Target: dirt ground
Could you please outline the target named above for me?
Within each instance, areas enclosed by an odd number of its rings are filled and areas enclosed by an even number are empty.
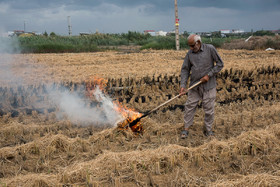
[[[280,51],[218,50],[226,65],[217,79],[217,102],[215,108],[214,137],[206,137],[203,133],[203,124],[204,114],[200,104],[197,109],[193,125],[190,130],[190,136],[186,139],[180,139],[180,133],[183,127],[182,119],[185,96],[141,120],[144,131],[140,134],[133,133],[130,129],[123,130],[111,125],[101,125],[97,122],[83,123],[73,123],[69,118],[57,118],[56,112],[46,98],[44,86],[49,83],[60,83],[68,88],[82,92],[84,82],[94,75],[109,80],[110,89],[118,90],[110,94],[111,98],[121,101],[126,106],[143,112],[152,109],[176,94],[178,90],[179,73],[186,51],[144,51],[137,53],[107,52],[74,54],[30,54],[6,55],[1,65],[0,100],[0,186],[160,186],[280,186]],[[32,104],[36,101],[42,101],[38,107]],[[70,82],[75,84],[69,86]]]

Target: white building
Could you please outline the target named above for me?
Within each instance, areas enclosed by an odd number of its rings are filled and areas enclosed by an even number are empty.
[[[157,33],[156,31],[156,36],[166,36],[167,34],[167,32],[163,31],[158,31]]]
[[[150,34],[152,36],[156,36],[156,32],[153,30],[146,30],[145,29],[144,34]]]
[[[221,34],[236,34],[243,33],[246,32],[242,29],[230,29],[232,30],[228,29],[224,29],[220,30]]]
[[[222,33],[220,34],[230,34],[231,32],[231,30],[227,29],[223,29],[219,31]]]
[[[157,31],[157,32],[153,30],[144,30],[144,34],[150,34],[152,36],[166,36],[168,33],[164,31]]]
[[[233,29],[232,32],[233,33],[237,34],[240,33],[244,33],[245,31],[241,29]]]

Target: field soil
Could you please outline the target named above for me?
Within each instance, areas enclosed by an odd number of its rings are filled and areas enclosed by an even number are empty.
[[[72,93],[86,95],[89,83],[93,87],[91,80],[97,77],[105,79],[104,93],[114,101],[142,113],[150,110],[178,94],[180,86],[180,71],[186,52],[166,50],[158,51],[148,50],[135,53],[127,52],[111,52],[56,54],[30,54],[2,55],[0,75],[0,186],[163,186],[279,186],[280,180],[280,51],[266,51],[228,50],[217,50],[225,63],[224,69],[217,76],[217,99],[215,107],[214,137],[206,137],[203,133],[204,113],[200,103],[197,109],[193,125],[190,129],[190,136],[186,139],[180,139],[180,133],[183,128],[183,110],[187,96],[181,97],[141,120],[142,132],[134,133],[130,128],[121,130],[118,126],[97,121],[83,122],[74,120],[55,105],[50,98],[58,96],[48,94],[47,88],[50,84],[54,90],[68,89]],[[97,102],[94,98],[88,98],[86,106],[103,110],[104,103]]]

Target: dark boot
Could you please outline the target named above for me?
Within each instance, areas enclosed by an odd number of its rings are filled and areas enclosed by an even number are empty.
[[[183,139],[187,138],[189,133],[187,132],[189,131],[183,130],[181,133],[181,139]]]

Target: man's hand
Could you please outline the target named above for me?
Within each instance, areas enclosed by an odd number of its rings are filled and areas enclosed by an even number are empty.
[[[206,75],[199,80],[203,83],[208,82],[209,78],[209,77],[210,76]]]
[[[181,96],[185,94],[186,94],[187,90],[187,89],[182,87],[180,90],[180,94],[179,92],[180,96]]]

